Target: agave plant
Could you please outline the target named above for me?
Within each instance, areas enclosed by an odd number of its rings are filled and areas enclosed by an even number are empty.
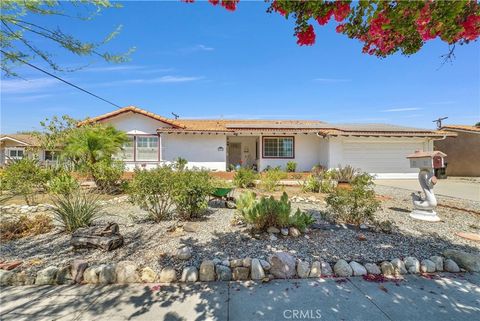
[[[351,183],[353,180],[359,173],[358,169],[356,169],[349,165],[344,166],[346,167],[339,166],[339,167],[336,171],[334,176],[338,183]]]

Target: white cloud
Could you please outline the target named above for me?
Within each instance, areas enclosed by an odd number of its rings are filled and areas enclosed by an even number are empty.
[[[315,78],[314,81],[324,83],[338,83],[347,82],[351,82],[351,79],[335,78]]]
[[[15,94],[22,93],[22,94],[30,92],[36,92],[51,88],[55,86],[60,84],[60,82],[54,78],[50,78],[44,77],[46,78],[38,78],[29,80],[17,79],[13,79],[9,80],[1,79],[0,86],[2,93],[10,93]]]
[[[204,78],[205,77],[187,76],[177,76],[167,75],[165,76],[147,79],[135,79],[120,81],[122,83],[137,83],[141,84],[158,83],[175,83],[190,82],[200,80]]]
[[[122,71],[126,71],[137,70],[145,68],[146,67],[135,65],[114,65],[114,66],[94,67],[87,67],[80,69],[80,71],[91,72],[109,72]]]
[[[392,109],[381,110],[381,112],[387,112],[385,113],[394,112],[400,112],[411,111],[415,111],[422,110],[422,108],[390,108]]]

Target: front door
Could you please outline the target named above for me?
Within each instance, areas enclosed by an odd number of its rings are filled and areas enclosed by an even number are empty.
[[[228,159],[229,165],[235,165],[233,166],[240,165],[241,161],[241,143],[231,143],[230,141],[228,148]]]

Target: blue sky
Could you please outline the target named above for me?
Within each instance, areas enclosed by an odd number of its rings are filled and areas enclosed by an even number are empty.
[[[453,63],[441,66],[441,55],[448,51],[447,45],[439,41],[430,42],[418,53],[410,57],[398,55],[381,59],[361,53],[361,43],[334,32],[336,23],[332,22],[326,27],[316,27],[317,43],[311,47],[297,47],[293,33],[293,20],[288,21],[279,15],[266,13],[267,3],[241,1],[236,12],[232,12],[204,3],[185,4],[178,1],[166,2],[126,2],[122,8],[106,10],[93,20],[86,22],[63,18],[41,18],[34,21],[50,27],[58,26],[84,40],[100,40],[118,25],[124,25],[119,36],[105,48],[117,52],[127,51],[131,47],[138,48],[127,64],[107,64],[94,57],[77,57],[52,47],[44,41],[36,43],[54,52],[56,61],[67,67],[85,66],[82,70],[57,74],[119,105],[134,105],[168,117],[174,112],[185,118],[269,118],[316,119],[331,122],[362,122],[399,124],[433,129],[432,119],[448,115],[447,123],[472,124],[480,120],[480,47],[479,42],[465,46],[457,46]],[[68,114],[76,118],[83,118],[111,111],[116,108],[35,71],[24,68],[16,70],[27,80],[2,78],[1,91],[1,132],[6,133],[39,128],[38,123],[46,117]]]

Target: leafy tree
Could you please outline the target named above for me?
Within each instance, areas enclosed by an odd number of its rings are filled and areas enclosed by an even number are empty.
[[[480,127],[480,122],[477,122],[475,125],[475,127]]]
[[[101,51],[101,47],[111,41],[121,31],[121,25],[99,42],[83,41],[65,32],[59,27],[52,29],[38,22],[40,17],[72,17],[61,9],[67,7],[64,3],[54,0],[37,0],[33,1],[9,0],[1,0],[0,5],[0,20],[1,24],[0,37],[0,50],[2,54],[0,67],[6,76],[19,76],[13,71],[14,67],[37,57],[48,64],[54,71],[65,71],[65,69],[59,66],[52,57],[51,53],[42,48],[45,43],[49,42],[77,56],[96,56],[108,62],[123,62],[127,60],[129,55],[135,48],[130,49],[127,53],[118,55],[105,51]],[[87,16],[76,15],[76,19],[88,21],[105,9],[109,8],[120,7],[118,3],[113,4],[107,0],[71,0],[72,7],[89,12]]]
[[[298,44],[302,46],[314,44],[316,39],[313,22],[315,19],[319,26],[325,25],[334,18],[337,23],[336,31],[363,43],[362,52],[380,57],[385,57],[400,52],[405,55],[410,55],[419,51],[427,41],[438,38],[452,46],[450,52],[444,57],[447,59],[453,57],[454,44],[465,44],[478,39],[480,32],[480,7],[477,1],[462,0],[458,1],[439,0],[435,1],[363,0],[352,3],[350,0],[344,1],[323,0],[311,1],[272,0],[267,12],[272,13],[278,13],[287,19],[291,17],[295,20],[295,34]],[[235,11],[238,0],[208,0],[214,5],[220,4],[229,11]],[[184,2],[195,2],[192,0],[187,0]]]

